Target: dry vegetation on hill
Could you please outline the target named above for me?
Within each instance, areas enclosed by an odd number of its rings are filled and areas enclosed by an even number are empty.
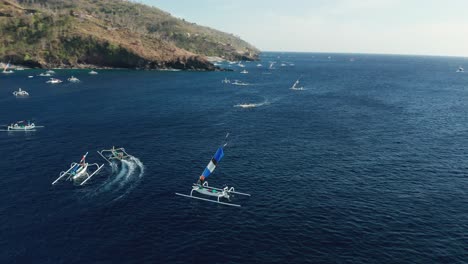
[[[162,68],[213,70],[213,66],[206,60],[205,56],[216,56],[231,60],[252,60],[257,58],[259,51],[254,47],[234,35],[225,33],[178,19],[159,9],[128,1],[118,0],[0,0],[0,59],[35,67],[112,67],[157,69]]]

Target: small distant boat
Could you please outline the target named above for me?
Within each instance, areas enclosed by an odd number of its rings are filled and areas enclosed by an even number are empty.
[[[263,65],[259,63],[260,64],[255,65],[258,67],[263,67]]]
[[[226,83],[227,84],[232,82],[228,79],[226,77],[223,81],[222,79],[222,83]]]
[[[158,71],[174,72],[182,71],[179,69],[170,68],[166,68],[164,69],[158,69]],[[89,72],[89,74],[93,75],[97,75],[98,73],[94,71],[90,71],[92,72]]]
[[[290,63],[289,66],[295,66],[295,64],[294,63]]]
[[[20,67],[16,67],[15,70],[19,71],[23,71],[24,69],[25,68],[18,66]]]
[[[51,78],[45,83],[56,84],[62,83],[63,82],[59,79],[53,78]]]
[[[277,62],[271,62],[269,66],[269,69],[274,69],[274,64]]]
[[[18,91],[14,91],[13,94],[14,96],[18,97],[22,97],[29,96],[29,93],[28,92],[23,90],[20,87]]]
[[[8,70],[9,66],[10,68],[10,62],[8,62],[4,68],[2,72],[4,74],[10,74],[15,72],[11,70]]]
[[[293,90],[304,90],[304,87],[297,87],[298,84],[299,86],[300,81],[299,83],[299,79],[297,80],[296,81],[290,89]]]
[[[238,66],[244,68],[245,67],[244,63],[243,65],[241,61],[240,63],[239,61]]]
[[[55,74],[55,71],[51,70],[47,70],[49,71],[46,71],[46,73],[51,74]]]
[[[81,81],[77,78],[73,76],[72,76],[66,80],[70,81],[68,82],[77,83]]]
[[[460,66],[457,70],[456,72],[464,72],[464,69]]]
[[[242,82],[238,80],[234,80],[236,81],[232,82],[233,85],[243,86],[247,86],[250,84]]]
[[[96,75],[99,73],[93,70],[88,73],[91,75]]]
[[[281,63],[280,66],[283,67],[288,66],[284,63]]]
[[[51,74],[46,72],[47,73],[42,73],[37,76],[44,77],[48,77],[53,76]]]
[[[248,71],[244,69],[244,70],[239,73],[246,74],[248,73]]]
[[[28,120],[26,121],[18,121],[9,125],[8,125],[6,130],[0,130],[3,131],[35,131],[35,128],[40,128],[44,126],[37,126],[32,122]]]
[[[33,78],[35,77],[31,75],[29,76],[27,77],[29,78]]]

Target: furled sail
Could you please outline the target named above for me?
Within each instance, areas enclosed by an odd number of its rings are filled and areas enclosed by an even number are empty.
[[[207,178],[215,169],[220,160],[223,158],[224,154],[223,148],[221,146],[216,152],[207,166],[203,172],[202,175],[204,178]]]

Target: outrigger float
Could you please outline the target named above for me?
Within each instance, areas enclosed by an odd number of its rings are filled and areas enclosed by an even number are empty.
[[[82,158],[79,163],[74,162],[70,164],[70,168],[66,171],[62,171],[59,175],[59,177],[51,184],[53,185],[55,184],[63,178],[67,176],[66,180],[72,180],[72,181],[84,178],[84,180],[79,184],[80,186],[84,184],[95,175],[103,168],[104,164],[100,165],[96,163],[91,164],[87,163],[85,159],[88,154],[88,151]],[[88,173],[88,169],[91,167],[96,167],[96,170],[90,174]]]
[[[217,165],[224,155],[223,147],[228,144],[224,144],[224,146],[218,148],[218,149],[213,157],[203,172],[198,183],[194,183],[191,190],[190,195],[183,194],[179,193],[174,193],[177,195],[190,198],[226,205],[231,206],[240,207],[241,205],[228,202],[221,201],[222,198],[227,199],[229,202],[232,195],[235,194],[247,196],[250,196],[250,194],[238,192],[235,191],[234,187],[217,188],[209,186],[207,181],[204,180],[213,172]],[[199,197],[193,195],[194,191],[203,195],[213,197],[212,199],[205,198]]]
[[[127,160],[131,158],[132,156],[127,153],[124,148],[115,148],[114,145],[111,149],[98,151],[96,152],[102,157],[110,164],[112,164],[112,161],[115,160]]]

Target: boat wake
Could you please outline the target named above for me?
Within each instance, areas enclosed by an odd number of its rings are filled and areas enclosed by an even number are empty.
[[[296,87],[298,88],[293,87],[289,89],[291,90],[298,91],[302,91],[307,90],[307,88],[301,87]]]
[[[119,200],[123,198],[135,188],[140,182],[144,174],[144,166],[142,162],[136,157],[130,156],[129,160],[124,160],[116,161],[112,162],[111,167],[111,176],[93,192],[93,196],[104,194],[112,194],[112,198],[111,202]]]
[[[231,85],[242,86],[249,86],[252,84],[248,83],[242,82],[238,80],[236,80],[230,84],[233,84]]]
[[[247,103],[234,105],[234,107],[243,108],[254,108],[263,106],[269,103],[267,102],[269,101],[264,101],[266,102],[258,103]]]

